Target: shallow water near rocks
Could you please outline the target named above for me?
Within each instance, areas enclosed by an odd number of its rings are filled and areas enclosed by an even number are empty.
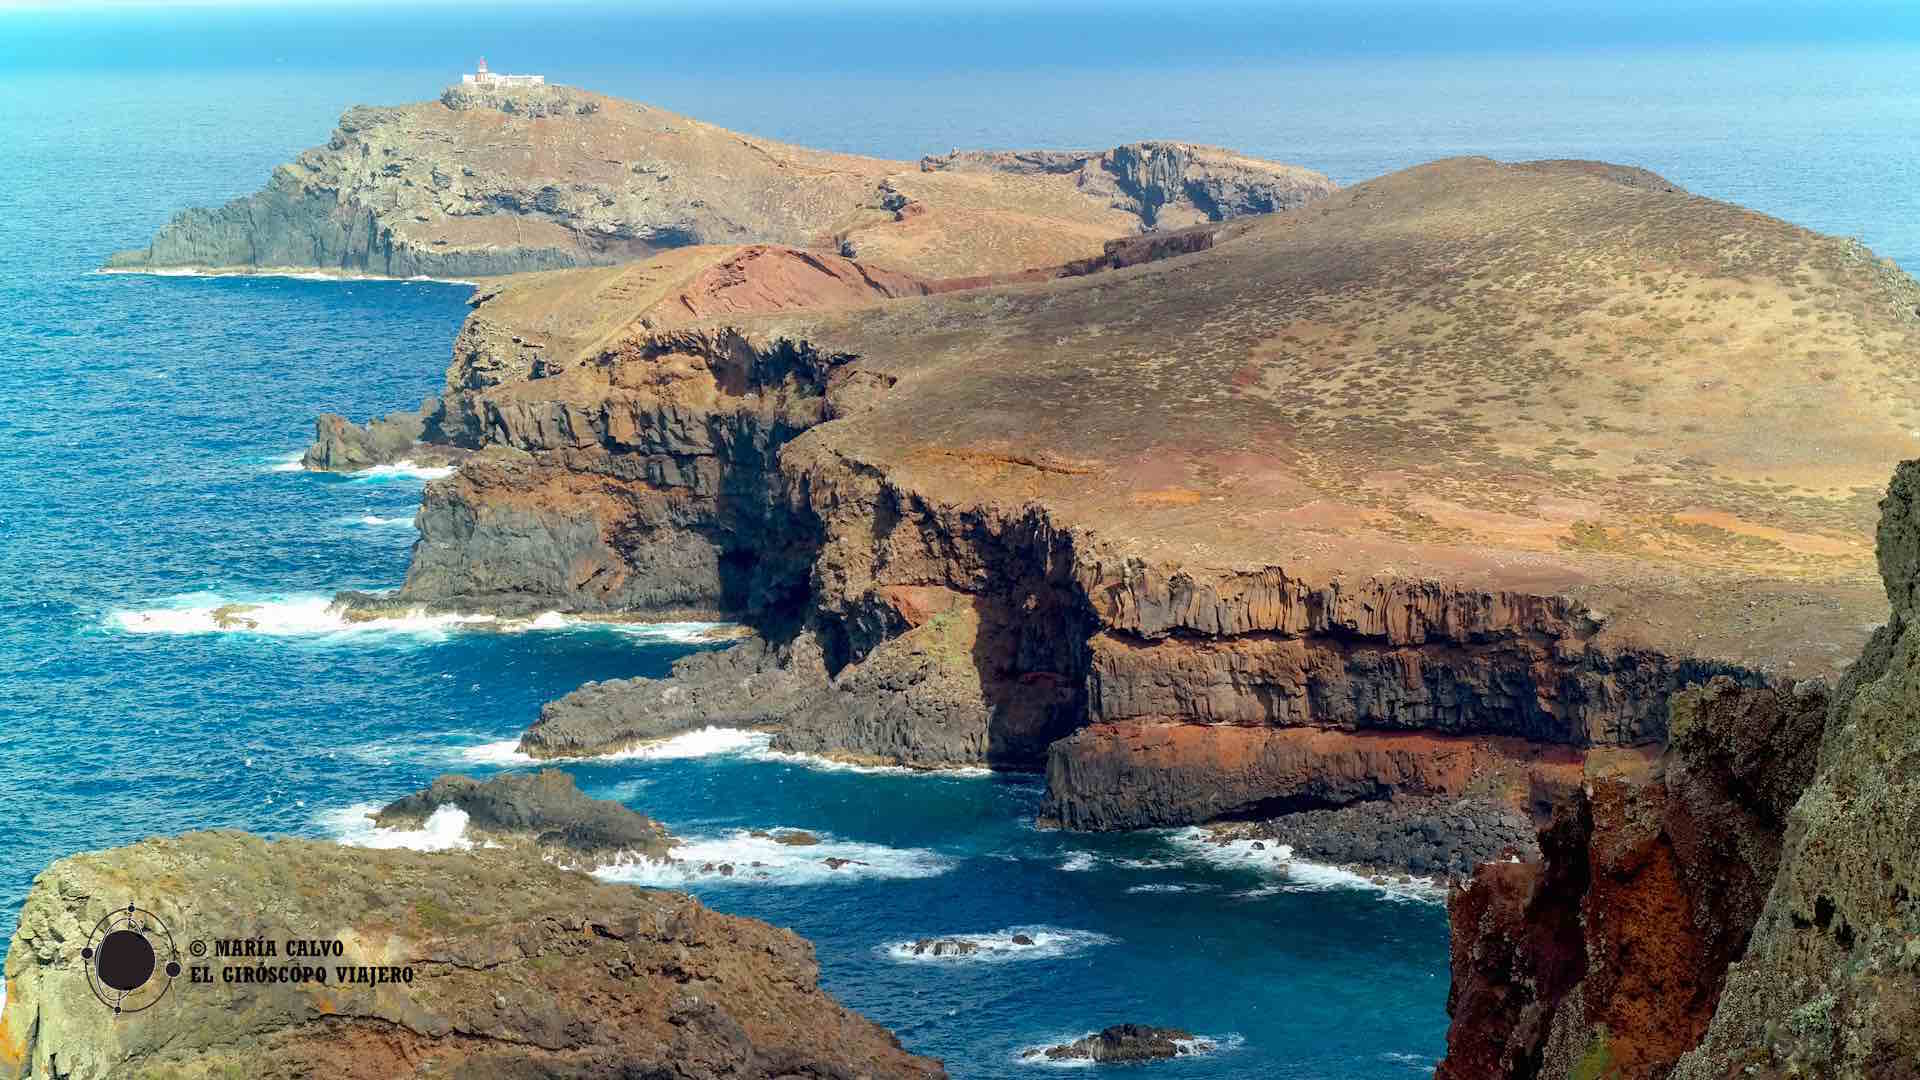
[[[93,275],[108,250],[140,244],[174,210],[256,190],[275,164],[322,140],[345,103],[430,97],[446,73],[426,68],[333,69],[183,70],[80,78],[49,70],[0,73],[10,110],[0,115],[0,267],[0,726],[0,935],[10,936],[32,876],[55,857],[210,826],[368,841],[364,809],[423,786],[440,772],[529,767],[511,749],[541,703],[589,679],[661,673],[692,645],[693,628],[595,627],[551,619],[513,633],[442,619],[346,629],[324,610],[334,590],[392,588],[402,579],[423,476],[402,468],[348,480],[289,470],[319,410],[358,417],[412,405],[439,385],[469,289],[454,284]],[[826,988],[965,1078],[1033,1075],[1018,1053],[1124,1021],[1188,1028],[1220,1050],[1153,1067],[1177,1077],[1404,1077],[1428,1072],[1444,1047],[1447,932],[1437,903],[1323,871],[1277,874],[1271,853],[1209,847],[1182,833],[1088,838],[1033,829],[1040,784],[1033,777],[933,777],[824,767],[767,753],[763,736],[712,730],[612,762],[565,764],[586,791],[645,810],[694,843],[688,867],[614,867],[604,877],[691,889],[714,907],[791,927],[816,943]],[[1741,55],[1693,64],[1634,55],[1482,66],[1457,57],[1378,65],[1305,62],[1264,71],[1003,73],[988,83],[926,64],[872,85],[840,78],[795,95],[778,72],[727,79],[618,65],[610,55],[579,81],[772,137],[906,157],[963,145],[1095,145],[1148,134],[1208,140],[1324,169],[1343,182],[1447,153],[1486,152],[1510,159],[1582,153],[1651,166],[1692,187],[1911,255],[1916,185],[1884,159],[1911,164],[1920,97],[1880,85],[1912,64]],[[1774,113],[1742,112],[1677,93],[1690,69],[1766,90]],[[900,946],[933,935],[987,942],[983,955],[926,958]],[[449,818],[386,842],[434,847],[458,836]],[[777,845],[752,833],[785,826],[816,832],[818,847]],[[1845,121],[1859,139],[1806,140]],[[1030,951],[994,944],[1018,931],[1036,940]]]

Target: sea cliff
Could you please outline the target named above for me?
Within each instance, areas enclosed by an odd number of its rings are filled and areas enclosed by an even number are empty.
[[[1908,438],[1892,405],[1907,376],[1888,360],[1920,337],[1914,283],[1859,248],[1679,191],[1647,173],[1582,162],[1510,166],[1464,159],[1381,178],[1304,209],[1195,228],[1176,244],[1110,247],[1105,260],[995,284],[907,277],[780,247],[687,249],[620,268],[527,276],[478,295],[424,438],[472,455],[427,491],[412,569],[398,594],[351,604],[632,615],[717,614],[751,623],[761,638],[683,662],[672,680],[595,683],[549,706],[521,743],[536,757],[603,753],[714,721],[773,729],[779,748],[926,768],[981,764],[1047,772],[1049,819],[1091,829],[1257,818],[1404,797],[1469,799],[1484,822],[1547,811],[1570,753],[1660,746],[1673,692],[1718,676],[1755,691],[1837,672],[1884,610],[1865,539],[1875,478]],[[1860,424],[1819,438],[1774,437],[1812,407],[1810,384],[1861,403]],[[1764,349],[1819,357],[1829,374],[1752,360]],[[1723,386],[1739,370],[1742,406],[1730,409]]]

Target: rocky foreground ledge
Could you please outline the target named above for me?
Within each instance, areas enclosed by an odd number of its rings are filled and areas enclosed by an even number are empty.
[[[427,854],[207,831],[62,859],[36,878],[5,962],[7,997],[0,1019],[0,1075],[44,1077],[340,1077],[376,1080],[415,1075],[494,1077],[861,1078],[945,1076],[937,1062],[907,1054],[888,1032],[840,1006],[819,988],[812,948],[789,931],[709,911],[687,895],[606,884],[530,855],[519,845]],[[103,942],[96,925],[132,904],[155,966],[131,993],[96,995],[88,973]]]

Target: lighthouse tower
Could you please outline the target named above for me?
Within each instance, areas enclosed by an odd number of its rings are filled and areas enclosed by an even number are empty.
[[[529,75],[492,73],[488,68],[485,57],[480,57],[476,72],[462,74],[462,83],[468,85],[497,86],[536,86],[545,84],[545,75]]]

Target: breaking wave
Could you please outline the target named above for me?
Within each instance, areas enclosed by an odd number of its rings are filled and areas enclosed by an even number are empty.
[[[374,483],[397,480],[432,480],[450,476],[456,471],[453,465],[424,466],[409,460],[402,460],[392,463],[373,466],[350,474],[351,482]]]
[[[1070,957],[1113,942],[1113,937],[1095,932],[1036,925],[1011,927],[986,934],[958,934],[930,935],[886,943],[875,950],[890,959],[906,963],[985,963]],[[928,939],[963,942],[974,946],[974,951],[962,954],[935,955],[930,952],[914,953],[915,944]],[[1018,935],[1030,939],[1031,944],[1017,944],[1012,939]]]
[[[198,634],[226,632],[278,636],[385,633],[436,634],[459,628],[507,632],[616,628],[625,634],[650,640],[690,643],[702,640],[725,624],[682,622],[660,623],[600,623],[550,612],[526,619],[510,619],[488,614],[431,613],[421,609],[374,616],[350,615],[325,594],[300,594],[238,599],[203,592],[175,596],[152,607],[108,612],[106,623],[111,628],[138,634]]]
[[[1046,1057],[1044,1051],[1052,1047],[1069,1044],[1098,1033],[1090,1031],[1053,1037],[1037,1044],[1021,1047],[1013,1054],[1015,1062],[1022,1065],[1052,1068],[1090,1068],[1098,1064],[1089,1058],[1052,1059]],[[1174,1040],[1180,1057],[1205,1056],[1235,1050],[1244,1045],[1244,1038],[1236,1032],[1221,1036],[1197,1035],[1189,1040]]]
[[[404,849],[420,851],[466,850],[474,846],[464,836],[470,815],[453,805],[442,805],[436,808],[420,829],[388,829],[375,825],[371,816],[382,807],[374,803],[364,803],[324,813],[319,818],[321,826],[340,843],[352,846],[381,849]]]
[[[901,848],[836,839],[816,833],[817,843],[802,845],[784,843],[773,834],[790,830],[778,828],[771,830],[736,830],[723,836],[684,839],[666,860],[631,858],[594,870],[594,876],[607,880],[656,887],[679,887],[698,882],[797,886],[839,883],[870,879],[926,878],[946,873],[953,867],[950,860],[929,849]]]
[[[1235,840],[1219,843],[1202,827],[1190,827],[1169,833],[1168,840],[1192,859],[1223,869],[1251,870],[1273,879],[1266,884],[1241,895],[1255,896],[1286,892],[1317,892],[1337,890],[1371,891],[1390,901],[1437,903],[1445,902],[1445,885],[1427,878],[1374,877],[1340,867],[1295,858],[1289,845],[1251,840]]]

